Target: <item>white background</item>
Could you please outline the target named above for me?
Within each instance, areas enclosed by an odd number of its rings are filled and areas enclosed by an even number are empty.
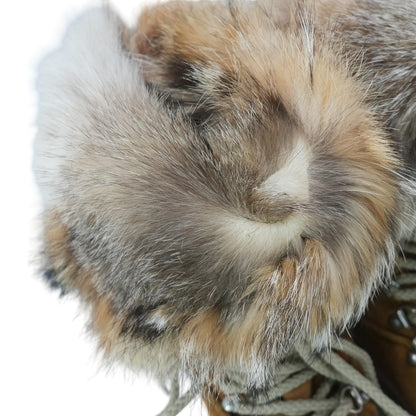
[[[37,63],[41,57],[58,44],[68,22],[86,8],[99,2],[83,0],[3,1],[0,5],[0,40],[1,44],[0,83],[1,126],[0,153],[0,208],[0,257],[1,261],[0,298],[0,416],[96,416],[130,416],[154,416],[165,406],[168,397],[157,386],[142,375],[136,376],[122,370],[102,368],[95,352],[95,345],[85,331],[86,318],[75,300],[58,298],[57,293],[49,291],[35,272],[34,259],[36,252],[36,220],[40,207],[31,172],[32,144],[35,133],[36,99],[34,84]],[[132,23],[140,10],[141,0],[113,0],[115,7],[128,22]],[[180,416],[199,415],[206,413],[198,400],[182,412]]]

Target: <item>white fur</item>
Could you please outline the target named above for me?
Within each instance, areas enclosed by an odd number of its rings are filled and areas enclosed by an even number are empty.
[[[46,206],[64,203],[66,194],[62,186],[64,172],[77,157],[87,135],[82,133],[92,128],[91,111],[101,108],[111,114],[111,101],[107,98],[113,94],[130,96],[133,90],[139,92],[142,88],[137,68],[121,49],[119,20],[107,9],[93,9],[79,17],[68,29],[61,48],[48,56],[41,62],[37,86],[39,94],[38,134],[35,141],[34,171]]]
[[[264,181],[258,190],[260,193],[264,193],[273,197],[278,197],[282,195],[285,195],[300,203],[309,201],[309,181],[308,168],[310,163],[311,153],[310,149],[308,149],[304,140],[299,139],[291,154],[289,156],[284,166]]]
[[[228,254],[236,256],[239,262],[244,262],[248,259],[256,259],[260,263],[274,257],[276,259],[292,243],[296,245],[300,245],[300,236],[307,223],[307,217],[297,212],[284,221],[270,224],[254,221],[240,217],[230,217],[224,221],[222,231],[225,236],[224,245],[224,249],[233,250]]]

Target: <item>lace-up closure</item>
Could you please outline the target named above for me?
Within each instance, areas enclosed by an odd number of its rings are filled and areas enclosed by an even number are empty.
[[[254,396],[249,392],[236,375],[226,383],[218,386],[225,397],[221,404],[224,411],[228,413],[243,415],[270,415],[283,414],[289,416],[346,416],[350,414],[361,414],[366,403],[371,400],[381,408],[386,416],[410,416],[407,412],[402,409],[384,394],[379,387],[371,359],[365,352],[352,343],[345,340],[335,340],[334,345],[334,350],[338,350],[357,361],[363,369],[362,373],[335,352],[326,352],[315,355],[307,345],[297,348],[294,354],[283,364],[279,368],[279,375],[276,379],[273,387],[264,392]],[[182,396],[178,395],[179,391],[177,381],[171,388],[171,399],[167,407],[159,416],[174,416],[199,393],[189,391]],[[319,375],[323,379],[310,399],[284,400],[283,395]]]
[[[346,416],[350,414],[360,414],[363,410],[365,403],[371,399],[379,405],[386,415],[403,416],[408,414],[387,398],[379,388],[374,368],[370,358],[365,352],[346,340],[334,341],[334,350],[339,350],[356,360],[363,370],[363,374],[339,355],[334,352],[326,352],[316,355],[306,346],[297,349],[292,359],[282,366],[279,376],[274,387],[268,390],[266,394],[256,397],[255,401],[251,401],[235,391],[243,387],[234,381],[233,385],[220,387],[226,396],[222,403],[224,409],[228,412],[244,415],[273,415],[280,414],[298,416],[306,415],[321,416]],[[288,400],[282,400],[282,396],[317,375],[323,376],[323,380],[316,391],[310,399]]]

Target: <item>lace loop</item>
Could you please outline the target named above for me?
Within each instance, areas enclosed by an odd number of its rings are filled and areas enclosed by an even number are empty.
[[[349,395],[353,401],[355,406],[354,408],[350,409],[350,413],[355,414],[359,414],[363,411],[365,403],[367,403],[370,399],[366,394],[359,391],[356,387],[352,386],[345,386],[341,391],[341,397],[345,397]]]

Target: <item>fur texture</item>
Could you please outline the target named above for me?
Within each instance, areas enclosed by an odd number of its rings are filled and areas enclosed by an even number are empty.
[[[76,293],[92,308],[92,327],[100,335],[100,345],[109,353],[166,379],[177,367],[195,381],[221,380],[230,372],[240,371],[250,386],[265,387],[278,364],[296,342],[311,342],[316,349],[327,348],[333,334],[343,330],[361,315],[372,292],[391,275],[405,197],[401,155],[394,149],[376,117],[357,73],[360,63],[355,53],[341,50],[331,34],[316,30],[310,8],[282,2],[191,3],[171,2],[144,11],[135,30],[127,29],[112,12],[96,10],[85,14],[69,28],[61,48],[45,59],[39,70],[40,105],[34,167],[44,202],[44,268],[54,285]]]
[[[345,50],[349,52],[353,51],[361,54],[362,64],[362,70],[360,75],[368,86],[371,93],[371,98],[377,112],[380,116],[408,166],[414,169],[416,157],[415,139],[416,135],[416,119],[414,115],[416,111],[416,40],[414,34],[416,30],[416,0],[410,0],[403,1],[397,0],[343,0],[340,5],[333,0],[318,0],[316,7],[316,17],[319,22],[320,30],[331,30],[336,41],[342,43]]]

